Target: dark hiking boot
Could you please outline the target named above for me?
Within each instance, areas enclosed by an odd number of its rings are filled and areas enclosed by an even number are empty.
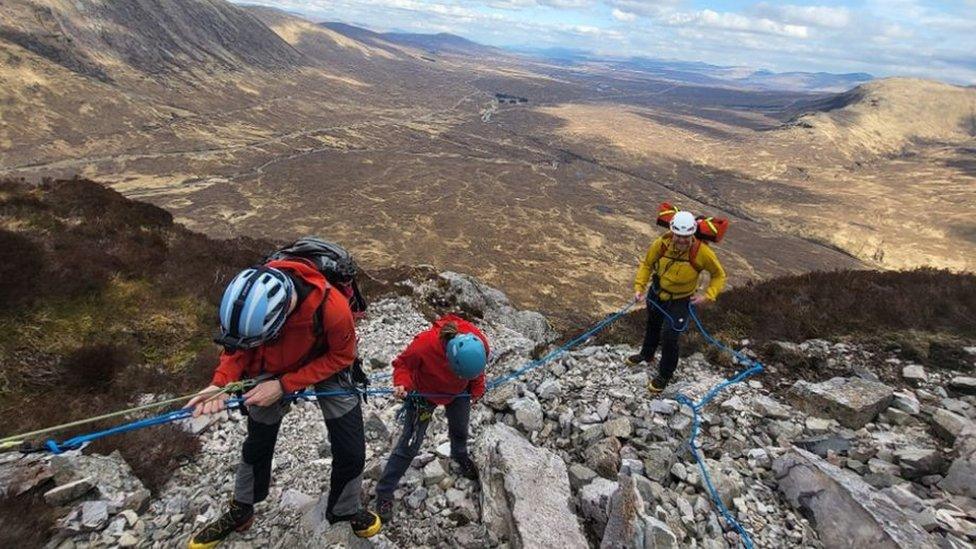
[[[655,377],[655,378],[648,382],[648,391],[652,394],[656,395],[661,393],[665,388],[668,383],[659,377]]]
[[[459,474],[465,478],[476,481],[479,479],[479,473],[477,467],[468,455],[459,458],[455,458],[454,461],[458,469]]]
[[[635,354],[630,356],[625,359],[625,363],[631,366],[637,366],[641,364],[646,362],[647,360],[643,355],[639,354]]]
[[[330,523],[345,522],[349,522],[352,529],[357,536],[363,538],[368,538],[378,534],[382,527],[382,519],[376,514],[364,509],[353,515],[332,516],[328,519]]]
[[[191,539],[188,544],[188,549],[210,549],[216,546],[234,532],[242,532],[250,528],[253,523],[254,518],[253,505],[239,503],[231,500],[228,510],[214,521],[208,524]]]
[[[375,512],[380,518],[383,524],[391,524],[394,512],[394,501],[393,497],[383,496],[377,496],[375,508]]]

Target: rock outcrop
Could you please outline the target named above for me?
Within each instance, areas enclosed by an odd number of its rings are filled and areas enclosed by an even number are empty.
[[[859,378],[844,378],[836,377],[821,383],[810,383],[802,380],[793,385],[792,392],[796,406],[809,414],[821,417],[825,415],[835,419],[848,428],[857,429],[872,421],[878,414],[889,406],[893,398],[893,390],[884,384]]]
[[[846,547],[913,548],[938,548],[937,541],[908,518],[896,504],[851,473],[843,470],[804,450],[794,449],[776,460],[773,465],[779,488],[790,503],[811,517],[823,543],[828,547]]]
[[[504,425],[496,425],[487,429],[479,442],[477,456],[482,472],[482,518],[488,529],[515,548],[528,547],[578,547],[586,545],[586,540],[571,505],[572,497],[566,465],[557,455],[533,445],[516,431]]]
[[[957,456],[950,466],[943,480],[939,483],[940,487],[950,493],[976,499],[976,424],[970,423],[960,434],[955,441],[954,452]]]

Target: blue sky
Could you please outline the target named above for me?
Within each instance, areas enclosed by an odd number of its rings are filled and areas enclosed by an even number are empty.
[[[790,71],[867,72],[880,76],[921,76],[965,84],[976,84],[976,0],[927,1],[915,0],[820,0],[816,2],[659,0],[249,0],[302,13],[316,20],[343,21],[382,31],[397,29],[412,32],[451,32],[482,43],[499,46],[573,47],[610,55],[641,56]]]

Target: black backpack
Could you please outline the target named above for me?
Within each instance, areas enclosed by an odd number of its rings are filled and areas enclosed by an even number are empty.
[[[350,308],[354,314],[361,314],[367,311],[367,303],[357,284],[356,278],[359,272],[357,265],[348,251],[338,245],[313,236],[309,236],[300,239],[268,256],[265,261],[280,260],[299,258],[310,261],[326,278],[332,286],[350,285],[353,293],[349,300]]]
[[[367,303],[357,284],[356,278],[359,272],[358,266],[349,252],[337,244],[312,236],[304,237],[285,247],[271,254],[265,259],[265,263],[274,260],[284,260],[298,258],[310,261],[326,278],[332,286],[350,286],[353,292],[349,299],[350,308],[354,314],[364,314],[367,309]],[[362,367],[362,360],[357,357],[349,369],[353,382],[362,387],[362,399],[366,400],[367,389],[370,382]],[[302,362],[305,362],[322,355],[329,349],[323,344],[315,345]],[[322,333],[322,310],[324,299],[315,318],[313,329],[317,338],[321,340]]]

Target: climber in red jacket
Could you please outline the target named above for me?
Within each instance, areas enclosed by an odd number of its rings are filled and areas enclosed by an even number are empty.
[[[232,280],[225,291],[220,308],[221,337],[218,341],[225,347],[211,384],[188,403],[196,416],[221,411],[229,395],[218,391],[229,383],[245,379],[262,379],[244,395],[247,412],[247,433],[236,475],[234,495],[226,512],[195,534],[188,544],[189,549],[210,549],[234,532],[247,529],[253,521],[254,505],[268,497],[274,450],[281,422],[288,409],[282,395],[314,385],[319,392],[340,393],[317,399],[324,417],[333,453],[331,478],[326,514],[330,522],[347,521],[359,537],[370,537],[381,529],[381,519],[361,506],[362,474],[365,462],[365,441],[361,403],[355,386],[356,342],[354,321],[347,297],[330,285],[324,275],[309,262],[301,259],[272,260],[261,267],[245,269]]]
[[[464,477],[474,480],[478,478],[477,469],[468,454],[467,445],[471,401],[477,401],[485,392],[485,369],[489,348],[486,336],[471,323],[455,315],[447,315],[435,321],[431,328],[417,335],[411,343],[393,362],[394,396],[405,400],[404,430],[388,461],[376,489],[376,512],[384,523],[392,519],[394,490],[422,445],[433,409],[438,405],[445,406],[451,449],[451,456]]]

